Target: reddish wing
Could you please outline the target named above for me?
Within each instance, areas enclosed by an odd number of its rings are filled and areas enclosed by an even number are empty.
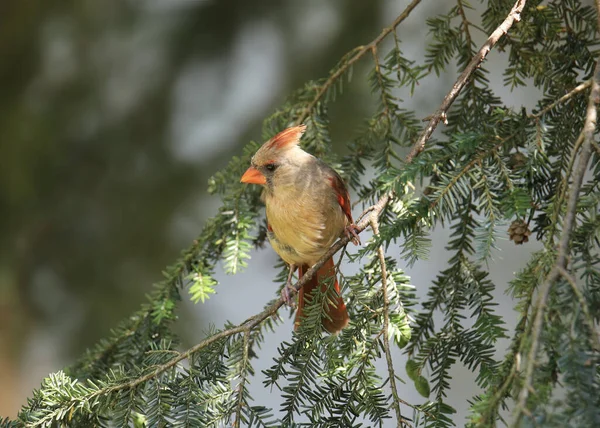
[[[350,224],[353,224],[353,220],[351,210],[351,205],[348,191],[341,177],[334,170],[332,175],[329,179],[330,183],[336,194],[338,202],[343,211],[347,218]]]

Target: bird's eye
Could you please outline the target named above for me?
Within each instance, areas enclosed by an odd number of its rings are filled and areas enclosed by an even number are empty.
[[[277,166],[275,163],[269,163],[265,165],[265,168],[270,172],[272,172],[276,170]]]

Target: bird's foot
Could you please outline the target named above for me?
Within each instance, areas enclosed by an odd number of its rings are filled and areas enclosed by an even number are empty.
[[[296,290],[291,283],[292,282],[286,282],[286,283],[281,291],[281,296],[285,304],[290,307],[295,307],[294,295],[296,292]]]
[[[285,304],[290,307],[294,307],[295,305],[293,298],[293,296],[297,291],[292,284],[292,278],[297,266],[293,264],[289,264],[289,270],[286,282],[281,292],[281,296]]]
[[[361,243],[358,233],[358,229],[356,225],[353,223],[345,227],[344,234],[349,237],[350,237],[350,240],[356,245],[360,245]]]

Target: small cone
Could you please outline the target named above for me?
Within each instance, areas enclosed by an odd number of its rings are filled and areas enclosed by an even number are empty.
[[[515,220],[510,226],[508,230],[510,240],[511,240],[517,245],[521,245],[524,243],[528,242],[531,232],[528,227],[527,223],[522,220]]]

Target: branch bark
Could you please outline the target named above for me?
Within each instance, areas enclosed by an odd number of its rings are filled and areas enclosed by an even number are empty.
[[[530,118],[538,119],[540,118],[558,105],[562,103],[567,101],[574,96],[582,92],[591,86],[593,80],[591,79],[579,85],[564,95],[554,102],[545,107],[537,113],[529,115]]]
[[[388,293],[387,269],[384,250],[381,244],[377,250],[381,271],[381,283],[383,298],[383,323],[384,349],[388,371],[388,376],[393,398],[392,406],[396,414],[398,428],[412,427],[404,418],[401,413],[400,404],[400,399],[397,388],[396,381],[396,377],[389,342],[389,305],[390,303]],[[370,217],[371,226],[374,236],[379,236],[379,232],[378,215],[374,212]]]
[[[496,29],[490,36],[460,75],[450,91],[446,96],[437,110],[430,118],[428,124],[421,134],[419,138],[413,146],[407,158],[408,163],[423,150],[427,142],[435,130],[440,121],[446,122],[446,117],[447,111],[458,96],[475,70],[479,67],[493,47],[497,44],[501,37],[507,33],[514,23],[520,21],[520,15],[526,3],[526,0],[517,0],[507,17]]]

